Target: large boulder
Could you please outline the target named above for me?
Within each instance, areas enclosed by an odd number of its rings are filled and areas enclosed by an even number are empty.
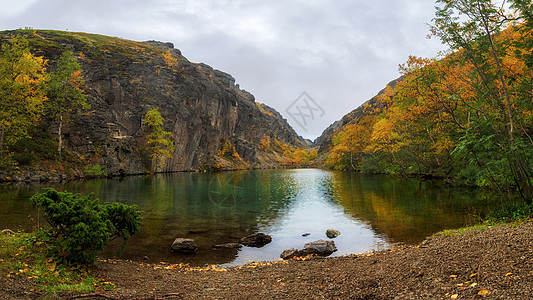
[[[303,249],[299,250],[299,252],[300,256],[304,256],[312,254],[323,256],[327,256],[331,254],[336,251],[337,251],[337,249],[334,242],[333,241],[325,240],[319,240],[305,244]]]
[[[280,258],[285,259],[283,260],[289,259],[300,256],[299,250],[295,248],[293,248],[285,250],[281,253]]]
[[[337,230],[333,229],[327,229],[326,232],[326,236],[329,238],[335,238],[339,236],[340,234],[341,236],[341,232]]]
[[[197,245],[193,239],[183,238],[176,238],[172,244],[170,249],[174,252],[179,253],[195,253],[198,249]]]
[[[240,243],[246,246],[251,247],[262,247],[272,241],[272,237],[269,235],[262,233],[256,233],[245,237],[240,240]]]

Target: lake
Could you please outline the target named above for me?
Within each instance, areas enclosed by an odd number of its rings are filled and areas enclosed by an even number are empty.
[[[276,261],[283,250],[291,248],[301,249],[305,243],[326,238],[325,231],[330,228],[339,230],[342,234],[334,240],[338,250],[332,256],[386,249],[400,243],[416,244],[437,231],[473,224],[481,216],[501,205],[498,197],[486,190],[451,187],[440,181],[422,181],[418,179],[315,169],[295,169],[291,170],[263,170],[210,173],[181,173],[70,182],[62,184],[0,184],[0,229],[31,230],[44,222],[39,212],[27,200],[44,186],[85,194],[92,192],[104,202],[117,202],[137,205],[144,211],[141,231],[132,237],[120,257],[125,259],[142,260],[146,256],[150,262],[187,263],[196,266],[215,264],[225,267],[241,265],[255,261]],[[213,250],[212,245],[235,242],[241,237],[261,231],[272,236],[274,241],[261,248],[243,247],[239,250],[235,249]],[[184,255],[170,252],[170,246],[176,237],[193,238],[200,248],[196,254]],[[105,253],[104,257],[116,257],[121,241],[114,241]]]

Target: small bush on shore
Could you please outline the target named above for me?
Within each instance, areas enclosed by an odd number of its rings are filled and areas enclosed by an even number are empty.
[[[85,196],[68,192],[59,192],[51,188],[45,188],[43,193],[37,194],[30,198],[34,206],[44,209],[46,221],[50,224],[50,228],[37,231],[38,238],[47,245],[49,255],[57,261],[67,265],[80,265],[93,264],[96,259],[96,255],[102,252],[108,244],[110,239],[120,237],[126,240],[139,230],[141,213],[136,207],[117,203],[109,204],[100,204],[98,199],[92,194]]]
[[[525,203],[514,203],[509,205],[508,205],[501,209],[497,211],[492,212],[488,217],[488,222],[493,223],[508,222],[512,222],[521,221],[533,218],[533,205],[529,205]]]

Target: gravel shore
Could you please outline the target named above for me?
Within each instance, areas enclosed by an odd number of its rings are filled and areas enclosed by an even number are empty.
[[[258,263],[229,269],[203,268],[190,268],[180,265],[158,264],[152,265],[129,261],[111,260],[102,261],[97,265],[105,280],[114,284],[115,289],[84,295],[61,295],[62,299],[255,299],[533,299],[533,222],[518,225],[507,225],[447,232],[432,236],[419,245],[399,247],[381,252],[334,258],[312,258],[304,260],[294,260],[271,263]],[[39,298],[39,294],[21,293],[20,284],[14,283],[12,289],[5,286],[0,290],[0,294],[10,298],[26,299]]]

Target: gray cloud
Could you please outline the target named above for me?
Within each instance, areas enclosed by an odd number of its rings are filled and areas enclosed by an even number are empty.
[[[428,27],[424,24],[432,21],[434,4],[430,1],[408,0],[399,1],[381,0],[368,1],[358,0],[312,0],[272,1],[244,0],[231,1],[209,0],[166,0],[146,1],[104,0],[80,1],[52,0],[18,0],[15,4],[0,0],[4,9],[0,14],[0,29],[11,29],[27,27],[89,32],[110,35],[139,41],[153,39],[172,42],[192,61],[203,62],[233,75],[241,87],[253,93],[258,101],[265,103],[279,110],[304,137],[315,138],[331,123],[372,97],[390,81],[398,77],[398,65],[406,61],[409,55],[433,57],[444,48],[435,40],[427,40]],[[284,110],[304,91],[311,95],[326,112],[324,116],[311,122],[305,129],[292,121]]]

